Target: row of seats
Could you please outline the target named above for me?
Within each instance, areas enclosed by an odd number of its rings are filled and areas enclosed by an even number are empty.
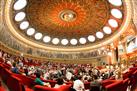
[[[2,79],[11,91],[70,91],[70,87],[74,84],[72,83],[65,83],[69,85],[64,85],[59,88],[53,88],[48,87],[44,86],[35,85],[36,83],[34,81],[35,77],[28,77],[23,75],[17,74],[12,73],[9,69],[8,65],[4,64],[1,63],[0,66],[0,75]],[[133,68],[135,69],[130,69],[129,73],[127,73],[123,74],[124,80],[115,80],[109,79],[102,81],[103,90],[104,88],[107,91],[118,91],[116,90],[122,91],[126,91],[127,87],[130,86],[134,86],[136,84],[137,80],[137,69]],[[51,85],[51,87],[55,87],[54,86],[56,83],[56,81],[48,80],[44,80],[42,81],[49,82]],[[86,89],[90,89],[90,83],[85,83],[85,87]],[[34,86],[34,89],[31,88]],[[0,62],[2,61],[1,59]],[[0,91],[2,91],[1,89]]]
[[[127,91],[127,89],[129,86],[131,91],[136,88],[133,88],[136,86],[137,82],[137,67],[132,67],[134,68],[129,69],[129,71],[123,74],[123,80],[104,80],[102,83],[104,89],[108,91],[118,91],[116,90],[123,91]]]
[[[36,83],[34,81],[35,78],[32,78],[19,74],[12,73],[7,65],[1,63],[0,66],[0,75],[2,79],[10,90],[11,91],[69,91],[71,86],[72,85],[64,85],[59,88],[51,88],[44,86],[35,85]],[[52,81],[44,80],[47,82],[51,83],[53,86],[55,83],[53,85],[54,80],[52,83]],[[0,91],[2,91],[1,89]]]
[[[126,91],[130,81],[128,77],[127,79],[123,80],[105,80],[102,82],[103,88],[107,91],[118,91],[116,90],[122,91]]]

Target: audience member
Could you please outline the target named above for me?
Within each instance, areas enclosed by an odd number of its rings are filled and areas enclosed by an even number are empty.
[[[57,82],[54,87],[54,88],[58,88],[63,85],[65,85],[63,79],[64,78],[59,78],[58,77]]]
[[[74,81],[73,88],[77,91],[84,91],[85,90],[84,87],[84,83],[82,81],[82,77],[80,76],[78,76],[78,79]]]

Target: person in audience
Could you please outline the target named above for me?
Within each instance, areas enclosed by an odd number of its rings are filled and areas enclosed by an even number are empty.
[[[12,64],[10,60],[8,58],[6,61],[6,65],[7,63],[11,68],[12,66]]]
[[[19,67],[21,68],[19,70],[20,74],[25,75],[26,75],[24,70],[23,67]]]
[[[58,77],[57,82],[54,87],[54,88],[58,88],[63,85],[65,85],[63,79],[64,78],[59,78]]]
[[[86,83],[88,82],[88,77],[86,77],[83,79],[85,84]]]
[[[39,85],[44,86],[44,82],[40,79],[40,75],[41,77],[40,73],[34,73],[36,74],[36,78],[35,81],[37,85]]]
[[[66,76],[66,77],[69,81],[72,77],[74,75],[70,72],[72,71],[67,71]]]
[[[48,69],[45,73],[44,71],[44,76],[43,76],[45,80],[48,80],[50,75]]]
[[[77,91],[85,91],[84,84],[82,80],[82,76],[79,75],[77,80],[74,81],[73,88],[74,89]]]
[[[93,80],[90,85],[90,91],[101,91],[102,85],[101,87],[101,83],[98,79],[98,76],[94,75],[93,78]]]
[[[18,73],[20,73],[16,63],[13,63],[13,68],[10,70],[14,73],[20,74]]]
[[[28,71],[27,66],[24,66],[24,69],[23,67],[25,75],[28,76]]]

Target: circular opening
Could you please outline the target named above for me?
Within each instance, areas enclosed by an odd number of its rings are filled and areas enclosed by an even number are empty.
[[[62,45],[67,45],[68,44],[68,40],[66,39],[64,39],[61,41]]]
[[[43,39],[44,42],[47,43],[51,41],[51,38],[49,36],[45,36]]]
[[[24,12],[21,12],[17,13],[15,17],[15,21],[19,22],[20,21],[21,21],[25,18],[26,14]]]
[[[24,30],[28,28],[29,26],[29,22],[27,21],[23,21],[20,25],[20,29]]]
[[[53,44],[57,45],[59,43],[59,39],[58,38],[54,38],[52,41]]]
[[[115,0],[117,1],[113,0],[108,0],[109,2],[110,3],[115,6],[121,6],[122,4],[122,0]]]
[[[102,39],[104,36],[102,32],[97,32],[96,34],[97,38]]]
[[[89,35],[88,38],[88,39],[90,42],[94,42],[95,41],[95,37],[93,35]]]
[[[121,19],[122,17],[122,12],[118,9],[113,9],[112,8],[111,13],[115,18]]]
[[[36,33],[35,35],[35,39],[38,40],[40,40],[42,37],[42,33]]]
[[[35,33],[35,29],[33,28],[29,28],[27,31],[27,35],[31,36]]]
[[[85,44],[86,43],[86,39],[84,38],[80,38],[79,41],[81,44]]]
[[[114,28],[117,28],[118,26],[118,22],[117,21],[113,19],[109,19],[109,21],[108,21],[110,26]]]
[[[107,34],[111,34],[112,32],[111,28],[106,26],[103,28],[103,31]]]
[[[76,39],[71,39],[70,43],[73,45],[76,45],[78,43]]]
[[[20,10],[24,8],[27,4],[27,0],[19,0],[15,2],[14,6],[14,10]]]

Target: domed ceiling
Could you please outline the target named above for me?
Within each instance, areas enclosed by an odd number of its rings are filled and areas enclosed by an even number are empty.
[[[13,7],[8,10],[12,11],[14,12],[10,12],[10,21],[14,29],[20,35],[25,39],[30,41],[25,43],[27,43],[32,42],[38,45],[42,45],[43,47],[54,48],[69,50],[68,48],[72,49],[73,48],[74,50],[78,48],[80,49],[88,47],[95,46],[111,39],[115,36],[118,36],[118,32],[119,33],[125,29],[121,29],[126,25],[128,14],[127,5],[126,0],[116,0],[118,1],[112,0],[11,0],[9,5]]]

